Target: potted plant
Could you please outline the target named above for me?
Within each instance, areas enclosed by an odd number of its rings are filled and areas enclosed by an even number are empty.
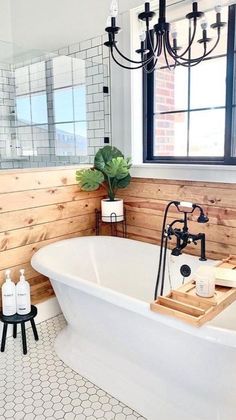
[[[94,167],[90,169],[76,171],[76,179],[78,183],[83,191],[93,191],[98,189],[102,186],[106,189],[108,198],[102,200],[101,206],[102,216],[102,221],[107,222],[124,220],[124,211],[123,200],[116,197],[116,194],[119,189],[125,188],[129,185],[131,178],[129,171],[131,166],[131,162],[129,158],[125,158],[121,151],[114,147],[109,146],[105,146],[96,153],[94,160]]]

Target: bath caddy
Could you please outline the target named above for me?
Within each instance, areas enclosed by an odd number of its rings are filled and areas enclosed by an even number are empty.
[[[195,326],[199,327],[212,319],[232,303],[236,300],[236,288],[232,288],[220,286],[216,286],[215,296],[211,298],[203,298],[196,295],[195,282],[192,280],[176,290],[172,290],[167,296],[160,297],[150,305],[152,311],[175,317]]]

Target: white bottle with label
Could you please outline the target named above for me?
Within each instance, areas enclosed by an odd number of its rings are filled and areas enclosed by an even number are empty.
[[[5,282],[2,286],[2,307],[3,315],[7,316],[11,316],[16,314],[16,287],[13,281],[11,280],[10,275],[11,270],[6,270],[5,274],[6,276],[6,280]]]
[[[21,315],[25,315],[30,313],[31,311],[31,303],[30,290],[30,286],[28,282],[26,281],[24,273],[25,269],[21,269],[20,272],[20,279],[16,286],[16,298],[17,310],[17,314]]]

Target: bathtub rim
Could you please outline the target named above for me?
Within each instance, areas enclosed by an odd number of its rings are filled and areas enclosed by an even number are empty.
[[[122,308],[134,312],[158,322],[181,331],[206,340],[212,342],[231,347],[236,348],[236,330],[229,329],[214,325],[210,322],[198,328],[182,322],[176,318],[157,313],[150,310],[150,303],[138,299],[124,294],[115,290],[89,281],[77,276],[67,273],[62,273],[55,268],[45,267],[45,265],[40,262],[40,255],[45,253],[48,249],[71,242],[76,242],[96,238],[97,241],[102,240],[104,238],[112,238],[109,236],[86,236],[67,239],[55,242],[39,249],[33,256],[31,260],[31,264],[34,269],[40,273],[46,276],[52,281],[57,281],[64,284],[66,286],[74,287],[74,288]],[[113,237],[113,239],[121,241],[130,241],[140,244],[140,241],[125,238]],[[148,246],[156,246],[151,244],[145,243]]]

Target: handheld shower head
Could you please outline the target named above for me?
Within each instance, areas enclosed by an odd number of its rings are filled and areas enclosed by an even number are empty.
[[[198,208],[200,210],[200,214],[197,220],[198,223],[202,223],[203,224],[208,222],[209,220],[208,216],[205,214],[203,208],[199,205],[195,204],[194,207],[194,209]]]

